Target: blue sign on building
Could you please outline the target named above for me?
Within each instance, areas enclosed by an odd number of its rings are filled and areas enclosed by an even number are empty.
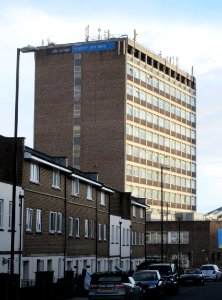
[[[88,52],[92,52],[101,51],[111,50],[115,49],[115,42],[102,42],[98,43],[82,44],[72,46],[72,53]]]
[[[220,248],[221,250],[222,246],[222,228],[218,228],[218,248]]]

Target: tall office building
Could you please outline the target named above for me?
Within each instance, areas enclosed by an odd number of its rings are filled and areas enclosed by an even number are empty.
[[[98,172],[100,181],[120,190],[132,192],[133,196],[145,198],[154,215],[158,216],[162,202],[165,211],[173,214],[176,211],[192,212],[196,210],[196,87],[194,75],[185,72],[178,67],[174,58],[164,59],[161,55],[157,55],[126,36],[115,38],[110,38],[67,44],[42,46],[36,53],[35,90],[34,148],[53,156],[68,156],[69,164],[84,171]]]

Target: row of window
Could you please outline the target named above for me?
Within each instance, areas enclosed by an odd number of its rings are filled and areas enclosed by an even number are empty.
[[[160,182],[161,180],[161,175],[159,171],[148,169],[142,168],[144,167],[139,167],[134,165],[126,164],[126,175],[132,176],[135,177],[142,179],[149,180],[153,182]],[[196,181],[193,179],[187,178],[166,173],[162,176],[164,176],[164,183],[165,183],[180,187],[196,189]]]
[[[126,124],[126,131],[127,135],[129,135],[141,140],[141,141],[154,143],[164,147],[168,147],[172,150],[182,152],[188,155],[196,156],[196,148],[194,147],[176,140],[168,138],[163,135],[154,133],[150,131],[130,124]]]
[[[149,104],[154,106],[154,107],[162,109],[162,110],[167,112],[172,115],[174,115],[183,119],[190,122],[195,123],[196,118],[195,114],[194,114],[175,105],[165,100],[159,98],[147,92],[145,92],[129,84],[127,86],[127,94],[141,100],[141,105],[145,106],[146,108],[146,104]]]
[[[31,163],[30,166],[30,181],[34,183],[40,183],[40,167],[39,165],[35,163]],[[52,187],[58,189],[62,188],[61,187],[61,176],[60,171],[56,170],[53,170],[52,175]],[[71,195],[75,196],[79,196],[79,180],[77,179],[72,179],[71,191]],[[89,200],[93,200],[93,188],[91,185],[87,185],[86,199]],[[100,205],[105,205],[105,194],[102,190],[100,193]]]
[[[180,242],[180,244],[189,244],[189,232],[187,231],[182,231],[181,230],[180,235],[178,231],[171,231],[167,232],[163,232],[163,239],[164,243],[173,244],[179,244],[179,240]],[[150,231],[152,232],[146,232],[146,244],[161,244],[161,232]]]
[[[172,168],[178,168],[178,169],[194,173],[196,173],[196,165],[193,163],[179,159],[167,156],[167,158],[164,154],[153,151],[143,148],[131,145],[132,144],[126,144],[126,154],[130,156],[151,162],[157,163],[161,165],[166,165],[171,167]]]
[[[180,100],[184,103],[193,106],[191,107],[195,107],[196,101],[195,103],[195,98],[189,95],[158,79],[129,64],[127,66],[127,74],[134,77],[135,78],[142,81],[147,84],[167,94]]]
[[[113,243],[119,244],[120,242],[120,229],[122,234],[121,237],[121,245],[124,246],[129,246],[131,242],[131,245],[137,245],[141,246],[144,245],[144,236],[145,238],[144,232],[131,231],[131,234],[129,228],[122,228],[118,225],[112,225],[111,228],[111,243],[115,244]],[[130,238],[130,233],[131,235],[131,241]]]
[[[161,192],[160,190],[142,187],[138,187],[133,185],[130,185],[129,182],[126,186],[126,190],[127,192],[131,192],[133,196],[138,197],[144,198],[152,200],[156,200],[160,201],[161,199]],[[189,205],[196,206],[196,197],[189,194],[185,194],[169,192],[164,191],[163,194],[164,201],[169,202]]]
[[[150,123],[161,127],[177,134],[182,135],[186,137],[191,139],[195,139],[196,137],[196,133],[195,131],[174,122],[170,120],[163,118],[148,111],[146,111],[135,106],[128,104],[127,105],[127,114],[129,115],[137,118]]]

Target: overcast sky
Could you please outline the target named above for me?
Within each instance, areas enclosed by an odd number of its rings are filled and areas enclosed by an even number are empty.
[[[193,66],[197,84],[197,212],[208,212],[222,206],[222,197],[221,193],[222,183],[222,67],[222,0],[143,0],[139,1],[113,0],[67,0],[63,1],[53,0],[18,0],[0,0],[0,35],[1,39],[0,48],[0,134],[6,136],[14,136],[14,113],[16,62],[16,48],[28,45],[39,46],[43,42],[46,46],[49,41],[59,44],[85,41],[85,29],[88,24],[90,37],[98,36],[98,28],[102,29],[101,34],[109,30],[111,34],[121,35],[125,34],[132,38],[135,28],[137,33],[137,41],[155,53],[162,53],[162,57],[178,57],[179,67],[190,74]],[[34,53],[21,54],[20,67],[19,122],[18,135],[26,138],[26,145],[33,148],[34,76]]]

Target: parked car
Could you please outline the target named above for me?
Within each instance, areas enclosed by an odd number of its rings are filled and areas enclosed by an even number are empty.
[[[164,293],[164,282],[158,270],[143,270],[139,271],[135,271],[133,275],[133,279],[135,280],[136,284],[142,288],[143,292],[143,297],[151,297],[160,298]]]
[[[171,292],[179,292],[179,288],[178,275],[177,273],[175,264],[171,263],[154,263],[156,264],[151,264],[147,266],[146,267],[147,270],[157,270],[161,273],[160,274],[164,281],[164,286],[166,291]]]
[[[217,281],[221,280],[221,272],[216,264],[206,264],[201,266],[200,271],[203,273],[205,280],[212,280]]]
[[[93,274],[91,278],[91,283],[89,289],[88,298],[91,300],[107,299],[111,299],[116,300],[114,299],[141,300],[143,292],[141,287],[137,286],[133,278],[127,274],[122,272],[107,272],[105,273],[101,273]]]
[[[185,269],[183,274],[180,275],[179,279],[179,283],[183,285],[186,284],[204,285],[205,281],[203,273],[199,270],[201,269],[193,268],[189,268],[191,269]]]

